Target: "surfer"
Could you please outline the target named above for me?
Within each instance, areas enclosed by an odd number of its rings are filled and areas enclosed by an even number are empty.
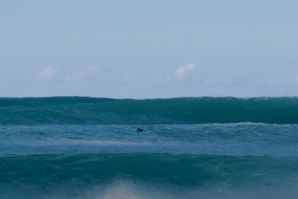
[[[144,130],[140,128],[136,128],[138,129],[135,131],[139,132],[143,132]]]

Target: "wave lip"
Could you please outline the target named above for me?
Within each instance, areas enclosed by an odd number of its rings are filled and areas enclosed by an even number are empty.
[[[248,123],[291,124],[298,124],[298,97],[256,98],[211,97],[183,98],[135,100],[131,99],[86,98],[85,97],[53,97],[49,98],[0,98],[0,124],[21,125],[52,124],[193,124],[216,123]]]

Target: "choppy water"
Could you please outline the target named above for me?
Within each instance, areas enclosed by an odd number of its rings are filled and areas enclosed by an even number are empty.
[[[192,123],[190,119],[199,120],[201,116],[200,110],[184,104],[185,109],[179,109],[179,103],[168,112],[154,109],[154,105],[147,104],[150,108],[145,108],[141,105],[129,114],[120,111],[123,105],[109,108],[103,106],[92,109],[90,100],[96,101],[100,99],[61,98],[55,98],[49,99],[38,99],[3,99],[11,102],[0,103],[0,118],[4,118],[0,123],[0,198],[24,198],[59,199],[70,198],[105,199],[128,198],[136,199],[167,198],[195,198],[218,199],[229,198],[234,199],[242,198],[246,199],[255,198],[276,198],[293,199],[298,197],[298,125],[294,121],[298,118],[290,118],[297,114],[298,105],[296,98],[287,98],[291,103],[282,103],[275,99],[254,99],[254,103],[245,106],[246,110],[265,110],[258,102],[278,103],[271,110],[272,118],[281,117],[273,114],[278,111],[286,117],[280,124],[266,123],[253,123],[254,119],[246,121],[235,121],[228,123],[219,122],[215,123]],[[178,112],[184,110],[188,123],[184,125],[178,116],[170,116],[170,112]],[[219,112],[215,118],[228,117],[230,113]],[[241,107],[232,114],[244,114],[243,118],[252,117],[241,112]],[[264,122],[265,113],[258,117],[258,122]],[[139,120],[132,125],[132,119],[140,116]],[[136,132],[137,127],[145,130],[140,133]],[[87,123],[87,118],[93,118],[91,124]],[[78,121],[78,113],[82,114],[82,118]],[[113,125],[101,121],[113,121]],[[169,123],[173,119],[181,122]],[[146,116],[146,110],[151,113]],[[232,99],[241,101],[246,99]],[[112,113],[111,108],[117,110]],[[287,112],[288,107],[292,108]],[[194,98],[198,101],[203,100]]]

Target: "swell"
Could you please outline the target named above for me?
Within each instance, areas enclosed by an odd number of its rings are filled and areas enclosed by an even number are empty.
[[[108,183],[118,179],[122,179],[130,181],[138,181],[156,185],[161,184],[165,184],[182,186],[193,186],[213,184],[221,184],[245,186],[249,184],[268,184],[280,181],[283,178],[291,177],[296,179],[298,172],[298,158],[275,158],[263,156],[227,156],[205,155],[181,155],[159,154],[98,154],[94,155],[86,154],[69,156],[59,155],[34,155],[22,156],[0,157],[0,184],[20,185],[53,186],[63,184],[84,185]]]
[[[186,98],[156,99],[135,100],[131,99],[117,99],[99,98],[77,97],[53,97],[49,98],[0,98],[0,124],[25,125],[50,124],[190,124],[213,123],[237,123],[242,122],[265,123],[287,124],[298,123],[298,97],[265,98],[238,98],[226,97],[216,98],[208,97]]]

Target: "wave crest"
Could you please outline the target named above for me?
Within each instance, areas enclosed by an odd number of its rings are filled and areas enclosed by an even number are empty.
[[[278,124],[291,123],[298,123],[298,98],[294,97],[266,98],[237,98],[227,97],[215,98],[209,97],[187,98],[157,99],[138,100],[126,99],[88,98],[80,97],[53,97],[51,98],[4,98],[0,99],[0,124],[103,124],[187,124],[210,123],[239,123],[243,122],[256,123],[274,123]]]

